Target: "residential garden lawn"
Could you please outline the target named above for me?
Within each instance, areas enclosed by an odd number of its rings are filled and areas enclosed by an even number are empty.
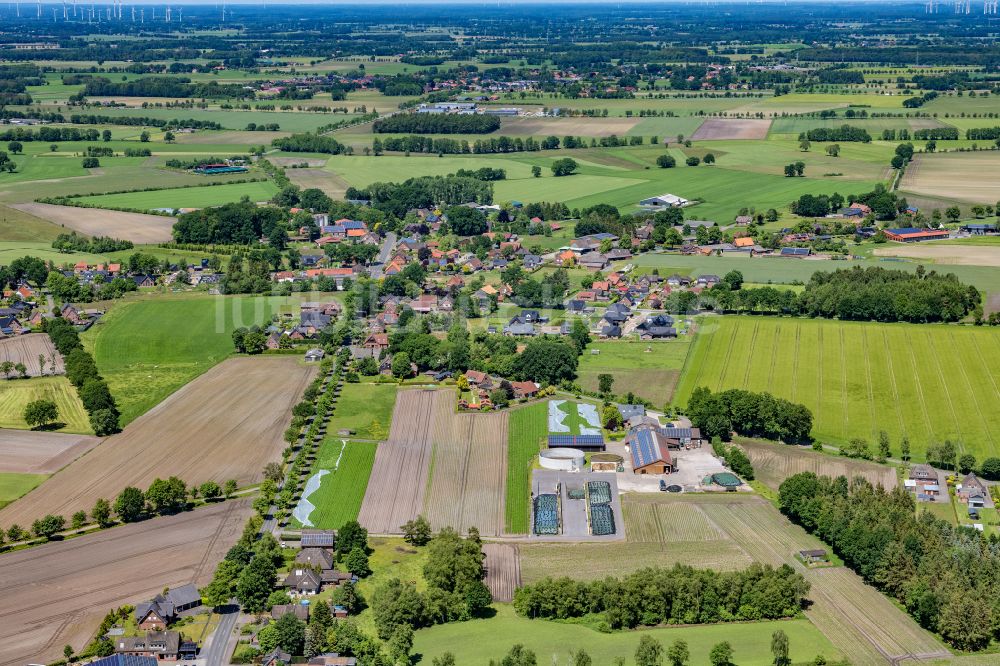
[[[541,401],[510,411],[508,427],[508,458],[505,503],[505,516],[506,532],[513,534],[524,534],[528,533],[530,489],[530,473],[533,460],[539,453],[541,445],[547,434],[547,424],[548,406],[547,401]]]
[[[268,200],[277,192],[277,188],[273,183],[266,181],[183,188],[91,196],[74,200],[98,207],[127,208],[143,210],[162,208],[199,208],[215,206],[238,201],[245,196],[255,202]]]
[[[768,392],[806,405],[813,412],[813,435],[822,442],[841,445],[858,436],[874,446],[880,431],[887,431],[894,455],[898,455],[901,437],[908,436],[916,459],[921,460],[928,444],[949,439],[980,460],[1000,453],[1000,412],[991,407],[1000,397],[1000,333],[988,328],[924,324],[886,324],[815,319],[725,316],[702,319],[700,330],[684,368],[674,403],[684,406],[695,387],[706,386],[714,390],[737,388]]]
[[[377,440],[385,439],[389,433],[398,386],[393,383],[345,383],[333,415],[329,421],[328,432],[335,436],[340,429],[350,429],[358,438]]]
[[[470,666],[484,666],[503,657],[513,645],[519,643],[535,652],[540,664],[571,663],[572,653],[584,649],[596,664],[613,664],[615,657],[622,657],[630,664],[641,637],[652,636],[666,648],[677,639],[688,642],[692,664],[708,664],[708,654],[715,644],[726,640],[734,647],[734,663],[764,666],[774,663],[770,647],[771,635],[780,628],[788,635],[792,663],[805,663],[821,653],[829,662],[843,658],[825,636],[806,619],[677,627],[663,627],[640,630],[603,633],[577,623],[527,619],[516,615],[511,605],[495,603],[496,614],[493,618],[441,625],[419,630],[415,633],[413,653],[419,656],[419,664],[426,665],[446,652],[454,653],[457,663]]]
[[[373,575],[359,581],[357,589],[366,600],[370,600],[375,589],[384,582],[393,578],[414,582],[419,591],[426,591],[427,585],[423,575],[423,568],[426,561],[427,552],[426,548],[414,548],[400,538],[378,537],[369,537],[369,546],[372,550],[368,560]],[[377,635],[371,608],[366,608],[356,619],[358,627],[363,631],[373,636]],[[320,596],[328,595],[333,591],[323,591]]]
[[[29,429],[23,418],[23,411],[29,402],[42,399],[51,400],[56,403],[58,411],[58,423],[65,424],[60,428],[52,428],[57,431],[91,434],[89,418],[77,394],[76,390],[65,376],[47,376],[22,379],[0,380],[0,428]]]
[[[42,474],[31,474],[0,472],[0,509],[16,500],[37,486],[49,476]]]
[[[955,511],[948,497],[942,495],[934,502],[918,502],[916,506],[918,514],[926,510],[938,519],[944,520],[953,525],[957,524]]]
[[[347,521],[356,520],[363,500],[376,454],[377,443],[343,440],[331,436],[321,443],[312,473],[327,469],[330,473],[322,477],[320,487],[307,498],[316,507],[308,517],[317,529],[339,529]]]
[[[598,391],[598,374],[609,373],[614,377],[612,392],[620,396],[630,392],[652,402],[658,407],[670,401],[690,346],[691,336],[683,336],[675,340],[650,342],[629,342],[623,341],[591,342],[580,358],[578,373],[578,383],[587,391]]]
[[[214,297],[201,294],[177,296],[162,294],[148,294],[114,304],[104,317],[81,337],[93,355],[100,371],[108,383],[121,411],[123,426],[150,409],[176,390],[233,353],[232,332],[239,327],[247,327],[269,321],[272,313],[285,299],[277,297]]]

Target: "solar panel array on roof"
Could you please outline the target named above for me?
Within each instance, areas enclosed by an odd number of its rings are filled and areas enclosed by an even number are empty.
[[[309,547],[333,548],[335,541],[335,532],[332,530],[302,530],[300,546],[304,548]]]
[[[786,247],[781,250],[781,255],[792,256],[808,256],[810,252],[809,248],[790,247]]]
[[[90,666],[156,666],[158,660],[153,657],[130,655],[116,654],[91,662]]]
[[[670,439],[691,439],[694,435],[692,429],[690,428],[663,427],[658,429],[659,434]]]
[[[652,431],[645,429],[635,431],[631,441],[630,451],[632,458],[633,468],[637,469],[658,461],[664,460],[664,455]]]
[[[603,449],[605,445],[603,435],[548,435],[548,446],[551,448],[560,447],[583,448],[599,448]]]

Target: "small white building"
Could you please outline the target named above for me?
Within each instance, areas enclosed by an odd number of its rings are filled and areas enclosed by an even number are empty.
[[[689,205],[690,201],[682,197],[668,193],[641,200],[639,203],[640,206],[648,208],[677,208]]]

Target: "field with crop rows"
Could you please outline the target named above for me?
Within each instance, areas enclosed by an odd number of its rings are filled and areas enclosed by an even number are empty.
[[[435,529],[450,526],[463,532],[472,527],[477,527],[484,536],[501,536],[504,526],[504,487],[506,476],[507,414],[503,412],[472,414],[457,414],[453,391],[443,390],[435,392],[433,408],[433,458],[428,489],[425,497],[423,514]]]
[[[798,446],[772,443],[738,438],[737,443],[745,450],[753,465],[756,479],[775,490],[789,476],[803,472],[808,472],[833,477],[844,476],[850,479],[861,476],[874,485],[880,485],[887,489],[898,485],[896,471],[892,467],[815,452]]]
[[[338,529],[347,521],[356,520],[364,497],[374,462],[378,444],[373,442],[349,441],[344,442],[338,438],[327,438],[321,444],[313,471],[328,470],[329,474],[323,476],[320,486],[308,499],[316,507],[308,517],[317,529]]]
[[[486,572],[485,583],[490,590],[494,600],[504,602],[511,602],[516,589],[521,586],[520,570],[518,549],[516,545],[495,543],[484,543],[482,549],[485,556],[484,565]]]
[[[424,505],[424,498],[432,454],[432,440],[435,392],[421,389],[401,391],[397,398],[387,441],[379,446],[366,492],[358,516],[358,521],[370,531],[378,534],[399,533],[401,526],[421,513]]]
[[[684,370],[675,402],[684,405],[695,387],[706,386],[714,390],[732,388],[766,391],[806,405],[814,412],[813,435],[821,441],[840,445],[857,436],[874,445],[880,430],[888,432],[893,453],[898,456],[901,437],[908,436],[916,459],[922,459],[927,444],[950,439],[980,459],[1000,452],[1000,412],[992,407],[1000,397],[1000,334],[991,329],[940,325],[884,324],[778,318],[723,317],[704,322]]]
[[[201,208],[221,205],[226,203],[238,201],[245,196],[254,202],[269,200],[277,191],[277,187],[271,182],[248,182],[213,186],[196,187],[100,195],[82,198],[77,201],[99,207],[113,207],[145,210],[165,208],[173,209],[186,208]]]
[[[0,380],[0,428],[29,428],[23,417],[24,409],[30,402],[43,399],[55,402],[58,412],[57,423],[64,425],[55,429],[65,432],[82,433],[91,433],[89,418],[79,398],[76,390],[65,376],[48,376],[26,379]]]
[[[722,541],[728,538],[708,517],[698,504],[691,502],[680,504],[675,501],[661,500],[659,495],[643,494],[626,494],[623,499],[622,506],[628,540],[636,542],[660,542],[668,544],[692,541]]]
[[[542,401],[520,408],[511,410],[509,414],[505,514],[506,532],[512,534],[527,534],[529,518],[530,472],[532,461],[542,447],[542,442],[547,434],[547,418],[548,410],[547,401]]]

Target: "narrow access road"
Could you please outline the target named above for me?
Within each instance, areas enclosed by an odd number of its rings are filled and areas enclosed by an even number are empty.
[[[389,258],[396,244],[397,236],[394,232],[388,232],[385,238],[379,253],[374,262],[370,272],[372,279],[380,279],[382,276],[383,266]]]

